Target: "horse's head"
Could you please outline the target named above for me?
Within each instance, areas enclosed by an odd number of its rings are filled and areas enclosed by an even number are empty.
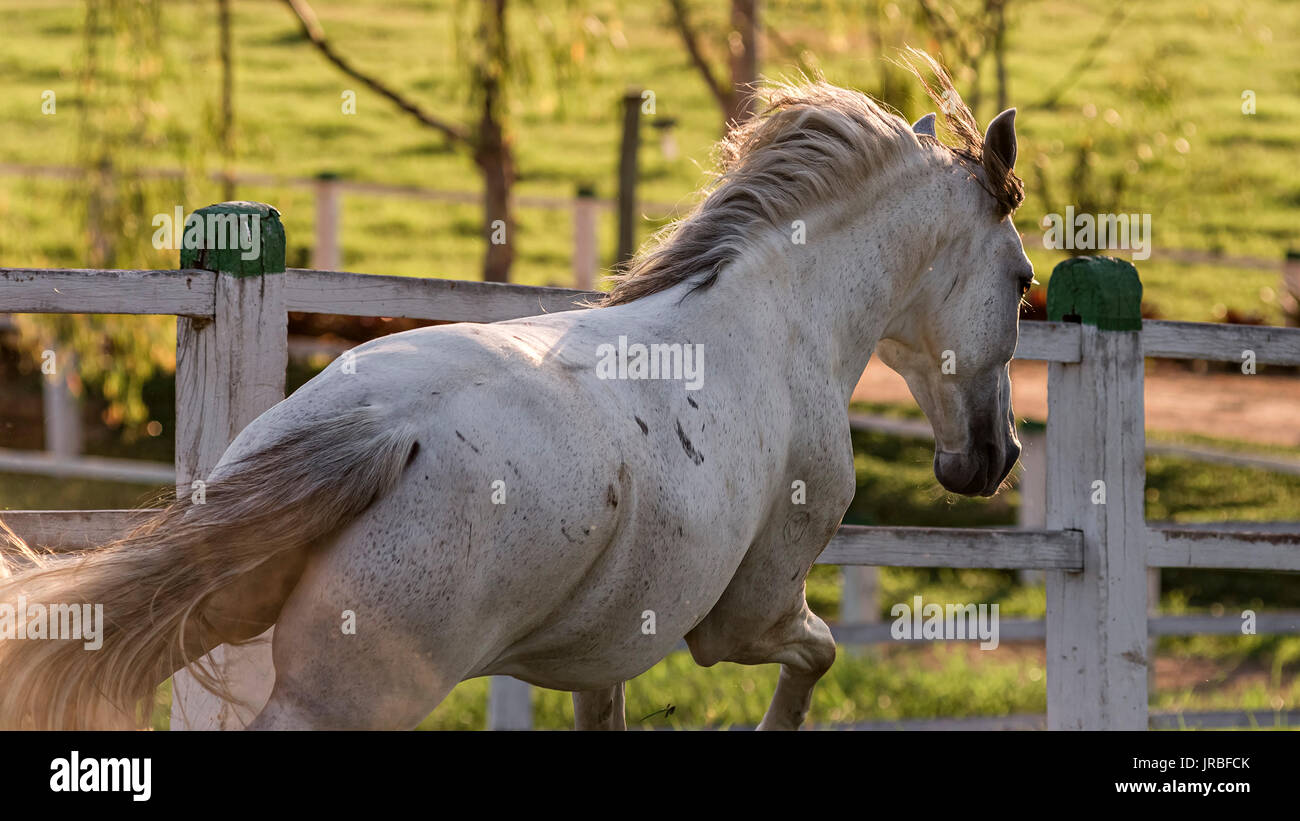
[[[979,164],[955,160],[936,192],[945,215],[934,254],[909,293],[908,304],[895,315],[877,349],[880,359],[902,375],[933,427],[936,441],[934,473],[947,490],[968,495],[994,495],[1021,453],[1012,414],[1009,365],[1018,339],[1018,307],[1034,276],[1009,213],[1018,202],[1005,192],[1019,187],[1011,175],[1017,153],[1013,108],[997,116],[988,127]],[[914,124],[916,133],[934,137],[933,114]]]

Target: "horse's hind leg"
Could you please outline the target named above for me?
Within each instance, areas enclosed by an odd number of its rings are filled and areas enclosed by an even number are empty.
[[[449,630],[428,631],[399,604],[388,610],[340,578],[315,578],[311,567],[285,607],[274,634],[273,649],[276,677],[270,700],[248,729],[314,729],[347,730],[414,729],[469,672],[474,663],[466,651],[477,653],[472,637]],[[356,619],[355,631],[344,631],[340,617],[346,610]]]
[[[459,675],[435,674],[404,652],[389,656],[383,650],[359,659],[348,653],[331,652],[340,645],[326,643],[322,646],[300,646],[291,650],[282,650],[282,642],[292,639],[292,633],[278,626],[275,636],[276,680],[270,699],[247,729],[254,730],[357,730],[412,729],[432,711],[461,679]],[[406,676],[395,672],[393,662],[401,662],[403,658],[413,663]]]
[[[614,687],[598,690],[573,692],[575,724],[576,730],[625,730],[624,684],[620,683]]]
[[[803,722],[810,706],[814,686],[833,663],[837,651],[829,627],[804,604],[801,610],[781,620],[755,641],[723,660],[749,665],[779,662],[782,666],[777,686],[769,707],[758,729],[763,730],[797,730]]]
[[[282,688],[277,686],[265,707],[249,725],[247,730],[354,730],[413,729],[452,689],[454,683],[433,693],[423,689],[418,700],[407,702],[418,706],[413,710],[377,710],[368,705],[358,710],[356,705],[334,701],[330,691],[318,692],[292,685]],[[377,698],[374,705],[382,705],[385,700]]]
[[[249,729],[413,729],[465,677],[470,674],[484,652],[494,652],[485,635],[493,625],[475,617],[463,585],[433,559],[393,529],[383,533],[366,516],[311,555],[299,583],[283,607],[275,629],[272,649],[276,678],[271,698]]]

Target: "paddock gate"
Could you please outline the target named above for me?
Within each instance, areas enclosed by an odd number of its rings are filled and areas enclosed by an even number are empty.
[[[1300,366],[1300,329],[1140,320],[1141,285],[1132,265],[1103,258],[1075,258],[1059,265],[1048,287],[1049,321],[1021,323],[1016,358],[1048,361],[1047,520],[1044,529],[976,529],[840,526],[819,564],[1043,570],[1046,579],[1047,719],[1048,729],[1145,729],[1148,725],[1147,568],[1201,568],[1300,571],[1300,534],[1259,533],[1231,528],[1150,528],[1144,520],[1145,456],[1143,377],[1146,357]],[[160,314],[177,316],[176,462],[177,494],[189,495],[240,430],[285,395],[288,311],[472,322],[489,322],[577,308],[590,291],[285,268],[285,235],[276,209],[257,203],[224,203],[194,212],[202,217],[243,218],[260,231],[260,253],[248,260],[240,250],[183,248],[179,270],[0,269],[0,313]],[[147,514],[147,510],[5,511],[2,518],[30,543],[72,550],[109,541]],[[251,716],[214,698],[182,671],[174,679],[172,722],[174,728],[231,729],[241,727]],[[253,705],[265,701],[273,681],[269,643],[215,650],[212,661],[225,667],[236,692]]]

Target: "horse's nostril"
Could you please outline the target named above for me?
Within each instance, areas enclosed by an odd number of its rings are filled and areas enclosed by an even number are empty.
[[[951,492],[967,495],[979,494],[985,485],[986,479],[984,465],[979,458],[965,454],[938,452],[935,459],[934,469],[935,475],[943,487]]]
[[[1022,450],[1019,444],[1012,442],[1008,447],[1002,473],[1003,478],[1012,471],[1020,456]]]

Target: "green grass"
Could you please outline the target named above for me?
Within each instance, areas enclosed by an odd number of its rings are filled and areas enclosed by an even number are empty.
[[[1280,0],[1155,1],[1133,5],[1093,64],[1051,110],[1039,105],[1115,5],[1109,0],[1043,0],[1014,6],[1008,63],[1010,98],[1020,108],[1021,166],[1030,194],[1016,220],[1025,231],[1067,203],[1153,215],[1156,247],[1187,247],[1279,259],[1293,239],[1300,192],[1293,137],[1300,125],[1300,6]],[[571,195],[577,183],[592,182],[601,196],[613,196],[619,134],[618,100],[627,84],[653,89],[658,115],[676,118],[680,156],[665,160],[650,128],[642,151],[641,198],[670,203],[685,201],[698,186],[720,123],[717,110],[677,44],[662,3],[626,4],[603,0],[583,4],[595,32],[567,79],[558,82],[538,34],[546,20],[562,29],[584,24],[557,0],[513,10],[514,39],[534,79],[512,85],[510,112],[523,194]],[[244,1],[234,3],[238,169],[302,177],[328,170],[352,179],[474,191],[480,184],[469,159],[362,87],[357,89],[358,114],[341,113],[340,92],[356,86],[299,39],[295,20],[281,7]],[[217,107],[216,44],[208,5],[163,4],[162,78],[146,141],[122,150],[123,164],[182,165],[195,171],[183,188],[167,182],[151,186],[133,235],[121,239],[135,265],[174,266],[174,255],[149,248],[149,216],[181,202],[189,209],[221,198],[216,187],[197,173],[219,166],[207,127]],[[6,93],[0,96],[0,160],[43,165],[76,163],[79,113],[85,102],[77,79],[83,4],[74,0],[0,0],[8,34],[0,51]],[[464,123],[472,118],[452,1],[317,0],[313,5],[338,49],[443,117]],[[476,279],[480,256],[477,207],[350,194],[343,203],[344,268],[377,273]],[[927,37],[903,16],[876,12],[885,4],[786,0],[765,5],[767,27],[781,36],[768,45],[764,70],[775,77],[794,73],[797,53],[805,50],[831,81],[878,93],[883,65],[869,35],[925,45]],[[89,252],[67,182],[0,177],[0,261],[7,265],[83,266]],[[1275,273],[1150,261],[1141,264],[1148,300],[1168,318],[1208,320],[1218,304],[1279,319],[1277,306],[1260,291],[1277,285]],[[567,213],[522,208],[515,279],[527,283],[569,284],[571,233]],[[249,186],[239,195],[276,203],[285,215],[291,258],[308,250],[313,214],[309,189]],[[1082,141],[1091,143],[1087,181],[1071,183]],[[705,26],[720,24],[722,4],[697,4],[696,16]],[[1044,276],[1061,253],[1031,247],[1030,254]],[[613,216],[605,214],[600,232],[605,260],[613,253]],[[926,108],[913,88],[899,102],[910,117]],[[1257,94],[1257,114],[1242,115],[1240,94],[1248,88]],[[41,93],[57,92],[57,114],[41,115]],[[992,116],[987,87],[980,119]]]
[[[115,509],[143,506],[151,501],[163,488],[146,485],[87,479],[75,479],[0,472],[0,510],[48,510]]]

